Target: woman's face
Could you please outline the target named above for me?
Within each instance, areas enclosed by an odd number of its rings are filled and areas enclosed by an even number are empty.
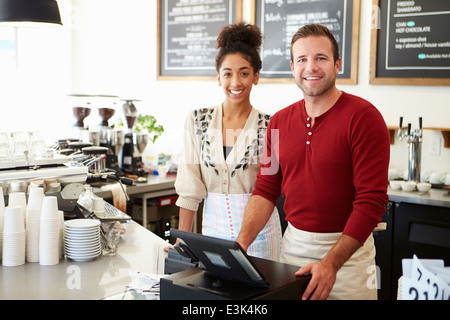
[[[226,55],[223,61],[218,74],[218,81],[220,86],[222,86],[227,100],[233,103],[249,102],[252,86],[257,84],[259,80],[259,72],[255,72],[249,61],[243,58],[242,54],[236,53]]]

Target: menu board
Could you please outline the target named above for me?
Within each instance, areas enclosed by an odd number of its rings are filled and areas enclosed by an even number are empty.
[[[217,38],[222,27],[236,22],[236,16],[242,14],[236,10],[238,2],[242,11],[242,3],[238,0],[159,0],[158,5],[159,18],[158,25],[159,32],[158,65],[158,74],[160,78],[164,76],[216,76],[215,62]]]
[[[376,0],[374,4],[371,47],[371,83],[376,84],[438,85],[450,85],[450,1],[446,0]]]
[[[290,66],[290,46],[292,37],[301,26],[313,23],[324,25],[330,29],[337,41],[342,61],[342,66],[337,76],[337,83],[346,83],[353,84],[357,82],[358,45],[359,31],[359,22],[360,0],[287,0],[283,1],[265,0],[254,0],[255,22],[260,28],[264,36],[263,47],[261,51],[263,67],[260,73],[260,78],[293,78]]]

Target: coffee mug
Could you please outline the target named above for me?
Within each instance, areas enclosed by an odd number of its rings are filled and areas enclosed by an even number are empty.
[[[441,182],[442,183],[445,185],[450,185],[450,173],[445,174],[443,177],[442,175]]]
[[[429,177],[429,182],[432,184],[440,184],[442,183],[441,178],[442,180],[442,174],[434,172],[432,172]]]

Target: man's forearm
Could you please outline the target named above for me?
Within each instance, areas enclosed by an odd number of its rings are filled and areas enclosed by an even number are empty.
[[[267,223],[273,211],[274,207],[273,203],[266,199],[258,195],[252,195],[248,201],[242,225],[237,241],[246,252],[247,249],[254,240],[259,233]]]
[[[331,265],[335,268],[337,272],[344,264],[361,246],[360,242],[353,238],[347,235],[343,234],[336,243],[330,250],[323,260],[325,263],[329,263]]]

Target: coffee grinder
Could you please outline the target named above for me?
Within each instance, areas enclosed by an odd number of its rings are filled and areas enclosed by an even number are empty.
[[[91,113],[91,96],[82,94],[72,94],[68,96],[71,97],[73,106],[72,109],[73,115],[76,120],[72,127],[77,139],[81,139],[83,130],[86,130],[85,126],[84,121]]]
[[[148,173],[143,169],[142,154],[148,142],[148,134],[133,133],[133,128],[138,116],[138,112],[133,102],[138,100],[126,99],[123,108],[124,115],[128,129],[128,130],[124,137],[124,143],[119,158],[119,166],[126,174],[135,175],[142,177],[146,176]]]
[[[98,97],[98,110],[101,121],[98,126],[99,130],[99,145],[108,148],[108,152],[106,154],[106,167],[115,170],[120,177],[124,174],[119,167],[118,159],[119,153],[124,143],[123,130],[117,130],[109,126],[108,120],[112,118],[116,111],[117,96],[107,96],[103,95]]]

